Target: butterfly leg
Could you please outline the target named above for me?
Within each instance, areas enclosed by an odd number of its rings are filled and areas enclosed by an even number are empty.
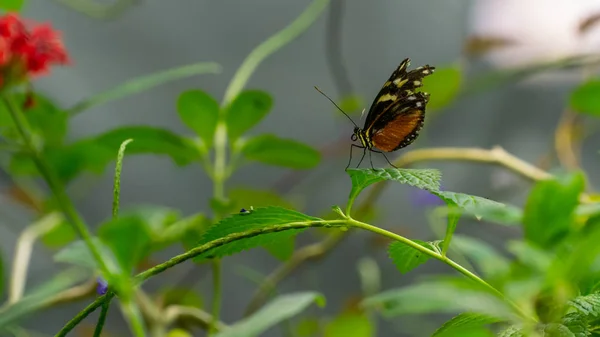
[[[397,167],[390,162],[390,161],[385,154],[386,153],[384,153],[380,151],[374,151],[373,149],[373,152],[379,153],[383,155],[387,162],[393,167],[397,169],[399,167]]]
[[[375,170],[374,166],[372,162],[372,152],[373,152],[375,151],[371,150],[369,152],[369,158],[371,166],[372,169]]]
[[[363,149],[363,154],[357,166],[357,168],[359,167],[363,160],[366,154],[367,150],[367,148],[365,147],[360,146],[356,145],[354,145],[352,146],[358,147]]]
[[[346,170],[347,170],[351,163],[352,157],[352,151],[354,147],[360,148],[364,148],[355,144],[351,144],[350,152],[350,156],[349,161],[345,169]],[[364,153],[363,156],[364,158]],[[362,162],[362,159],[361,160]],[[360,163],[359,164],[360,166]]]

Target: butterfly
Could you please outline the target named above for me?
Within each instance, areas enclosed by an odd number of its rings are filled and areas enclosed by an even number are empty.
[[[360,128],[335,102],[325,95],[355,126],[351,139],[353,141],[359,141],[361,145],[351,144],[349,161],[346,170],[350,165],[352,158],[352,149],[355,147],[363,149],[363,154],[357,168],[361,164],[368,149],[370,154],[371,167],[373,167],[371,156],[371,152],[379,153],[383,155],[390,165],[395,166],[389,161],[384,152],[392,152],[410,145],[418,136],[420,131],[424,124],[426,106],[429,100],[429,94],[425,92],[417,92],[416,89],[422,86],[424,77],[434,73],[435,68],[429,65],[421,66],[410,71],[406,71],[410,64],[410,58],[405,58],[384,84],[372,103],[366,118],[364,127]],[[318,92],[324,93],[317,88]]]

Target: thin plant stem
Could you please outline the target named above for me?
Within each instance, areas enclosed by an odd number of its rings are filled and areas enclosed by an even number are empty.
[[[98,322],[94,331],[94,337],[100,337],[106,320],[106,318],[110,304],[110,301],[106,301],[102,303],[102,307],[98,321]]]
[[[207,332],[207,336],[211,336],[213,333],[218,331],[219,320],[221,303],[222,298],[222,284],[221,280],[222,270],[220,260],[215,259],[212,263],[213,287],[212,315],[212,320],[211,320],[209,328]]]
[[[46,162],[33,143],[30,132],[27,128],[27,122],[24,118],[22,112],[14,103],[10,97],[5,94],[2,98],[15,124],[17,130],[23,140],[25,146],[38,170],[49,186],[56,199],[59,206],[65,216],[70,222],[82,238],[103,273],[108,276],[109,271],[98,249],[91,240],[91,236],[85,224],[76,210],[71,200],[67,195],[61,181],[56,175],[50,165]]]
[[[125,149],[128,144],[134,140],[132,139],[126,139],[120,146],[117,157],[115,171],[113,193],[113,198],[112,213],[113,219],[117,219],[119,211],[120,191],[120,186],[122,167]]]

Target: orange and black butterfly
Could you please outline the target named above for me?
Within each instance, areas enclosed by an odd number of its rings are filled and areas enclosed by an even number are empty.
[[[392,152],[409,145],[416,139],[424,123],[425,111],[429,98],[429,94],[424,92],[416,92],[415,89],[421,87],[423,78],[433,73],[436,67],[425,65],[407,72],[407,68],[410,64],[410,59],[404,59],[383,86],[373,101],[366,118],[365,123],[362,129],[343,111],[336,105],[352,122],[355,126],[351,140],[360,140],[360,145],[351,144],[350,159],[346,169],[350,166],[352,155],[352,148],[356,147],[364,149],[359,165],[362,161],[367,151],[381,153],[391,165],[384,152]]]

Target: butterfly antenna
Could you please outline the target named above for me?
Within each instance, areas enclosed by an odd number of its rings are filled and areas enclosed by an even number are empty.
[[[358,129],[358,125],[349,117],[349,115],[344,112],[333,100],[317,87],[315,86],[314,88],[320,93],[328,99],[333,105],[349,119]]]

